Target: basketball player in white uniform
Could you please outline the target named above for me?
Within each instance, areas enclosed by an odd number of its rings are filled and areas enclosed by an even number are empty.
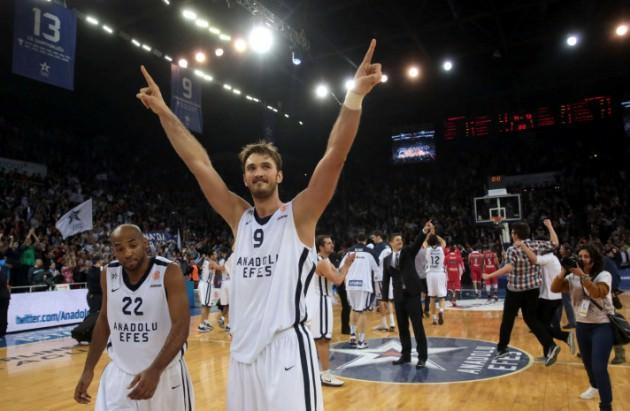
[[[198,291],[201,308],[200,323],[196,329],[201,333],[210,332],[213,328],[209,321],[210,309],[212,305],[212,282],[214,278],[214,269],[211,268],[211,261],[216,260],[216,254],[212,253],[210,257],[204,256],[201,268],[201,274],[198,286]]]
[[[433,228],[426,241],[427,249],[426,247],[427,279],[428,297],[431,299],[430,304],[430,310],[433,320],[433,324],[438,324],[442,325],[444,322],[445,299],[447,294],[447,278],[444,266],[445,255],[443,246],[446,244],[435,234]],[[436,315],[436,299],[440,306],[438,315]]]
[[[105,348],[112,361],[107,365],[101,377],[95,407],[96,411],[119,410],[167,411],[195,409],[194,393],[191,381],[183,356],[190,323],[188,300],[184,284],[184,278],[179,266],[162,257],[149,257],[146,253],[149,244],[137,226],[125,224],[116,228],[111,235],[111,242],[115,260],[106,266],[101,276],[101,285],[104,291],[101,310],[94,329],[90,346],[84,369],[74,393],[75,400],[86,405],[92,399],[87,390],[93,378],[94,368]]]
[[[274,145],[262,142],[246,146],[239,155],[243,169],[243,183],[250,191],[255,207],[229,190],[213,166],[205,149],[184,126],[164,102],[158,86],[145,69],[141,68],[148,85],[139,91],[137,98],[157,115],[171,144],[197,180],[209,203],[231,228],[235,239],[233,265],[231,269],[230,320],[232,338],[228,390],[228,409],[233,410],[323,410],[320,380],[315,376],[319,367],[312,337],[304,323],[306,319],[305,293],[313,277],[317,260],[314,245],[316,224],[334,194],[339,177],[357,133],[360,120],[362,99],[381,81],[381,65],[371,63],[377,41],[373,40],[354,77],[354,88],[349,91],[330,135],[324,155],[316,167],[306,189],[286,204],[279,199],[278,186],[283,181],[282,160]]]
[[[392,248],[383,241],[383,234],[377,231],[372,234],[371,239],[374,244],[367,244],[377,258],[378,266],[378,270],[374,277],[375,297],[381,317],[381,321],[379,325],[375,326],[374,330],[394,332],[395,328],[394,309],[393,302],[393,287],[390,279],[389,292],[389,296],[382,296],[383,284],[383,273],[384,269],[383,264],[384,259],[392,253]],[[389,328],[388,325],[388,317],[389,319]]]
[[[351,267],[345,279],[345,287],[347,291],[348,301],[352,309],[350,317],[350,344],[355,345],[359,349],[364,349],[369,348],[365,340],[366,322],[366,313],[371,306],[374,298],[374,278],[378,271],[379,267],[376,258],[370,249],[366,245],[366,237],[364,233],[357,236],[357,244],[349,248],[348,253],[341,261],[341,265],[344,265],[346,259],[350,254],[354,254],[355,262]]]
[[[221,310],[220,325],[222,325],[226,332],[230,332],[229,314],[230,304],[231,282],[230,264],[232,263],[232,256],[231,254],[227,261],[224,259],[218,264],[216,270],[221,273],[222,277],[221,286],[219,294],[219,302],[221,306]]]
[[[316,240],[316,245],[318,252],[318,262],[316,268],[315,275],[308,288],[306,297],[307,311],[311,333],[315,341],[321,370],[320,378],[323,385],[338,387],[342,386],[344,382],[338,379],[331,373],[329,363],[329,348],[333,327],[332,286],[342,284],[347,273],[354,260],[354,254],[349,255],[341,269],[337,270],[328,258],[334,251],[334,243],[329,235],[319,235]]]

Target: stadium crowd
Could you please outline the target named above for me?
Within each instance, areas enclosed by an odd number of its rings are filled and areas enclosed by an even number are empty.
[[[227,249],[231,241],[228,227],[207,206],[194,182],[185,174],[174,173],[167,167],[151,167],[151,153],[133,146],[123,147],[109,144],[106,135],[82,140],[75,132],[35,125],[27,119],[12,122],[0,116],[1,157],[45,164],[48,170],[45,177],[4,170],[0,172],[0,260],[12,265],[11,282],[13,286],[39,284],[45,289],[55,283],[85,281],[87,271],[111,258],[107,238],[114,226],[124,222],[138,223],[145,232],[164,232],[166,240],[151,242],[152,251],[187,264],[216,247]],[[464,250],[492,244],[501,249],[495,227],[475,224],[472,208],[472,197],[484,195],[488,176],[497,174],[516,175],[553,171],[554,181],[507,188],[511,192],[521,193],[525,216],[536,234],[545,236],[542,217],[553,219],[562,241],[573,245],[595,241],[622,268],[630,267],[630,235],[626,205],[629,199],[627,170],[622,166],[630,154],[630,144],[623,142],[602,146],[589,139],[568,151],[562,143],[551,147],[542,139],[515,139],[503,145],[500,155],[490,152],[492,144],[487,142],[446,150],[436,163],[398,166],[384,165],[386,172],[366,172],[364,165],[352,160],[334,198],[320,222],[318,231],[332,234],[342,250],[351,244],[356,234],[376,230],[387,232],[400,231],[407,238],[417,235],[425,219],[432,219],[449,244],[457,244]],[[89,198],[93,199],[94,229],[65,239],[54,226],[57,219],[73,207]],[[287,187],[288,192],[300,188]]]

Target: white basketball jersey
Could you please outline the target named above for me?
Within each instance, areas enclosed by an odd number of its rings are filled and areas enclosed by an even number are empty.
[[[110,335],[107,347],[107,352],[117,367],[130,374],[138,374],[147,368],[155,359],[162,348],[171,329],[171,322],[164,284],[164,276],[168,265],[171,261],[159,256],[152,257],[147,271],[137,284],[131,286],[127,275],[122,266],[117,260],[108,264],[106,271],[107,313]],[[183,354],[183,350],[171,362],[177,362]]]
[[[291,202],[283,205],[271,216],[260,221],[255,217],[254,208],[246,210],[240,220],[238,227],[232,260],[229,268],[232,280],[230,296],[230,322],[232,337],[231,350],[232,358],[243,363],[252,363],[258,355],[272,340],[274,335],[306,321],[306,310],[304,296],[313,277],[317,259],[315,250],[304,245],[299,239],[295,225]]]
[[[351,253],[355,253],[355,259],[353,263],[350,267],[345,279],[345,286],[347,291],[364,291],[369,293],[373,293],[373,279],[379,268],[376,258],[372,253],[365,245],[358,244],[347,249],[347,253],[341,261],[340,266],[343,266],[348,255]]]
[[[332,287],[333,287],[333,283],[323,276],[321,276],[316,273],[313,278],[308,288],[307,293],[307,297],[314,297],[318,298],[321,296],[332,296],[333,292]],[[318,255],[317,258],[318,262],[324,260],[329,260],[328,258],[324,258]]]
[[[204,259],[202,264],[201,271],[200,281],[205,282],[211,282],[212,280],[212,272],[210,269],[209,259]]]
[[[441,246],[428,247],[426,251],[426,256],[427,272],[438,272],[442,273],[445,272],[444,267],[444,261],[445,257],[444,252]]]

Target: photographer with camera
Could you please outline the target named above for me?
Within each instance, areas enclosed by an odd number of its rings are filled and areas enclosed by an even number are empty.
[[[607,314],[614,311],[612,300],[612,275],[603,269],[602,254],[592,245],[587,244],[578,247],[578,260],[573,257],[563,258],[562,263],[563,270],[554,280],[551,287],[552,292],[569,292],[576,315],[576,333],[581,355],[590,383],[590,387],[579,396],[583,399],[593,399],[599,392],[600,400],[600,410],[612,410],[612,391],[608,367],[608,360],[614,343],[614,331]]]

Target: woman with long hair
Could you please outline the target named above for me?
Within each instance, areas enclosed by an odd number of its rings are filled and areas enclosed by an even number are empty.
[[[600,410],[612,410],[612,391],[608,367],[608,361],[614,342],[614,331],[606,314],[614,311],[612,300],[612,275],[603,269],[603,261],[601,253],[591,245],[587,244],[578,247],[578,261],[569,258],[562,259],[563,270],[554,280],[551,288],[553,292],[570,292],[572,303],[576,316],[576,333],[582,360],[586,370],[590,384],[589,388],[579,396],[583,399],[593,399],[598,393],[600,398]]]

